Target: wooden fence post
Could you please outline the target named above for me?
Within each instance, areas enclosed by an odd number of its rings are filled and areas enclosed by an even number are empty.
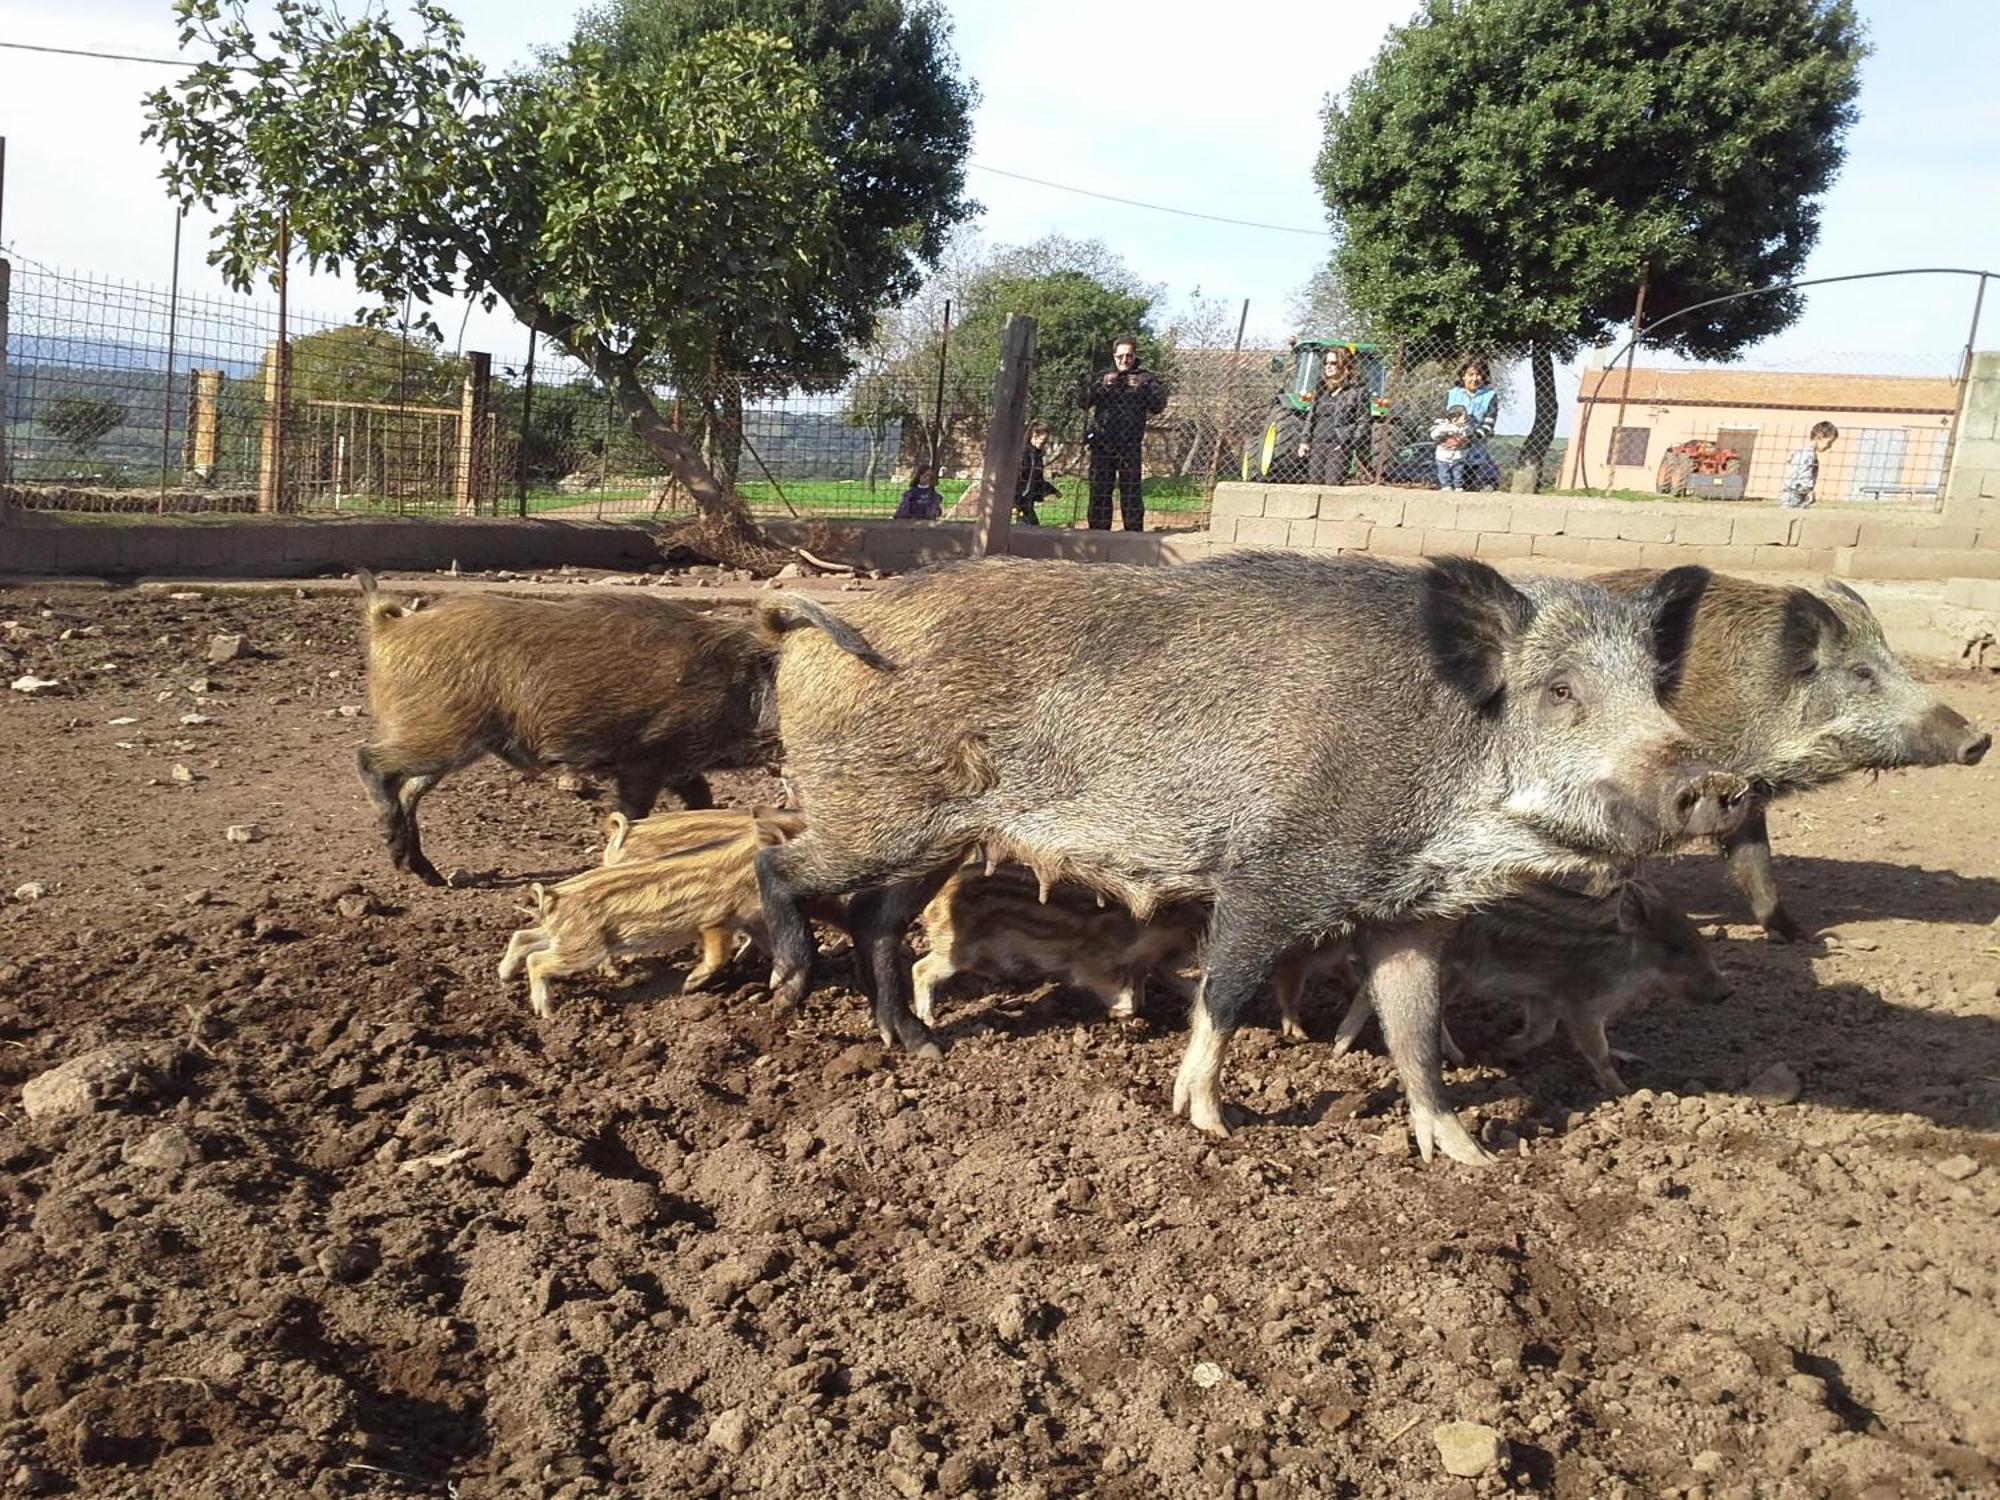
[[[1033,369],[1037,324],[1032,317],[1009,313],[1003,332],[1001,354],[983,464],[984,502],[976,536],[974,556],[1003,555],[1008,552],[1015,490],[1025,440],[1030,377]]]
[[[468,367],[463,381],[457,433],[457,447],[454,478],[455,511],[462,515],[476,514],[487,489],[484,456],[478,436],[485,424],[490,388],[491,358],[489,353],[471,352],[467,354]]]
[[[0,393],[7,392],[6,372],[11,266],[6,259],[0,257]],[[11,481],[10,450],[7,436],[8,412],[6,401],[0,399],[0,486]],[[0,141],[0,161],[4,161],[4,141]],[[4,514],[4,504],[0,504],[0,514]]]
[[[190,370],[189,408],[187,420],[185,464],[193,478],[200,484],[209,485],[214,482],[219,455],[219,400],[223,377],[222,370]]]
[[[261,513],[275,513],[284,508],[286,491],[283,471],[285,464],[285,424],[290,388],[290,359],[289,340],[281,337],[271,345],[264,371],[264,411],[261,437],[257,509]]]

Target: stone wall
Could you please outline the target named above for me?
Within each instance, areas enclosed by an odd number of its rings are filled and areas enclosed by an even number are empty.
[[[1818,506],[1799,512],[1756,503],[1633,501],[1375,488],[1224,484],[1217,488],[1210,541],[1218,546],[1267,546],[1415,557],[1461,554],[1497,560],[1535,557],[1596,567],[1704,565],[1725,571],[1775,570],[1867,578],[2000,577],[2000,507],[1968,507],[1978,514],[1909,513],[1868,505]]]

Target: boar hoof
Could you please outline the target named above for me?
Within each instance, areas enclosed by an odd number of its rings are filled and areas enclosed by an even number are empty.
[[[1801,934],[1798,924],[1783,907],[1779,905],[1761,917],[1760,922],[1769,940],[1780,943],[1791,943],[1797,941]]]
[[[425,857],[417,856],[411,860],[408,866],[408,871],[426,884],[436,887],[446,887],[449,883]]]
[[[1412,1113],[1412,1129],[1420,1155],[1425,1162],[1431,1161],[1435,1150],[1441,1149],[1447,1157],[1466,1165],[1481,1166],[1494,1164],[1498,1159],[1475,1141],[1454,1114],[1445,1112],[1435,1115]]]
[[[1303,1042],[1309,1040],[1309,1034],[1296,1018],[1287,1016],[1281,1022],[1280,1037],[1283,1042]],[[1336,1056],[1344,1052],[1347,1047],[1336,1041]]]
[[[773,1005],[780,1010],[793,1010],[798,1008],[805,998],[809,982],[809,973],[799,972],[787,975],[775,970],[770,974],[769,985]]]

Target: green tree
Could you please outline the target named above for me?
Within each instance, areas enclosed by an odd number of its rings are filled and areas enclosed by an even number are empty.
[[[970,211],[954,192],[942,205],[912,185],[871,224],[865,255],[842,238],[856,229],[841,193],[851,165],[829,149],[842,125],[826,117],[800,52],[786,36],[740,24],[693,27],[650,48],[612,48],[599,17],[533,68],[494,80],[464,51],[462,27],[440,7],[416,0],[409,40],[372,8],[351,22],[309,0],[281,5],[267,39],[254,33],[240,0],[176,0],[183,44],[204,43],[214,56],[150,97],[148,134],[167,148],[166,181],[179,200],[222,210],[211,259],[241,288],[273,267],[281,208],[309,266],[348,272],[386,307],[460,293],[498,303],[578,358],[608,389],[622,416],[693,494],[717,542],[755,543],[743,505],[656,407],[651,383],[659,372],[713,371],[732,347],[765,351],[769,374],[837,380],[844,343],[866,333],[880,302],[906,291],[935,245],[930,221]],[[878,0],[873,11],[907,17],[950,71],[943,21],[931,10]]]
[[[304,335],[291,341],[291,394],[296,401],[320,400],[387,404],[458,405],[467,362],[457,356],[441,353],[434,341],[403,336],[388,328],[350,323]]]
[[[1030,387],[1030,410],[1063,435],[1080,423],[1073,396],[1095,371],[1108,368],[1114,340],[1127,335],[1138,340],[1141,364],[1160,369],[1163,347],[1152,320],[1160,290],[1141,282],[1099,241],[1052,237],[1001,253],[967,284],[952,340],[951,365],[960,383],[972,391],[990,392],[999,359],[1002,332],[1009,313],[1023,313],[1037,320],[1035,366]]]
[[[125,421],[128,409],[124,403],[113,398],[67,394],[53,398],[41,424],[81,456],[85,456],[106,436]]]
[[[1553,434],[1556,410],[1553,364],[1630,317],[1642,279],[1655,315],[1730,292],[1769,286],[1797,275],[1818,235],[1818,202],[1843,160],[1865,46],[1850,0],[1429,0],[1328,109],[1316,178],[1343,237],[1334,262],[1354,306],[1387,330],[1459,346],[1527,345],[1537,399],[1524,462],[1539,463]],[[1698,357],[1726,357],[1790,324],[1803,306],[1795,293],[1741,299],[1676,322],[1656,342]]]

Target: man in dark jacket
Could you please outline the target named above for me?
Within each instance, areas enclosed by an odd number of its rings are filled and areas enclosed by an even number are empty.
[[[1113,346],[1113,368],[1095,377],[1078,395],[1078,405],[1094,413],[1086,440],[1090,450],[1088,525],[1093,529],[1110,529],[1112,481],[1117,481],[1124,530],[1143,530],[1144,512],[1141,490],[1141,459],[1146,419],[1165,410],[1167,390],[1154,374],[1139,368],[1136,341],[1122,337]]]

